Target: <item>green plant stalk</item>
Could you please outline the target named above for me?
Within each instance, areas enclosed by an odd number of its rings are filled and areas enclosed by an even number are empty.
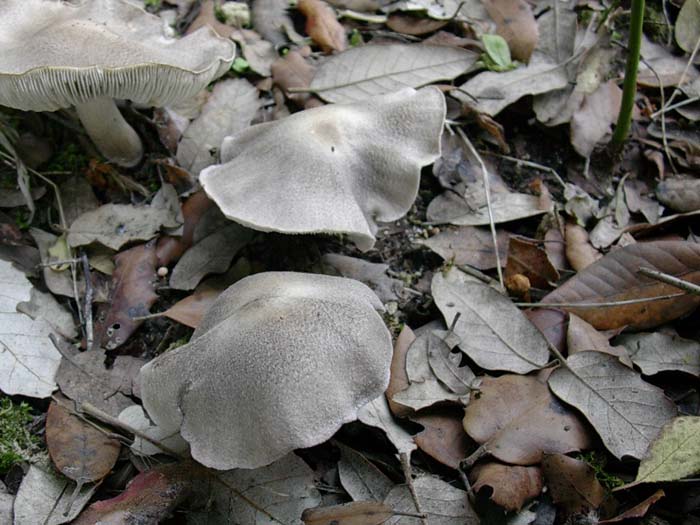
[[[621,105],[617,123],[612,140],[613,147],[619,149],[627,137],[630,128],[636,92],[637,74],[640,56],[640,52],[642,36],[642,29],[645,5],[645,0],[632,0],[630,28],[628,46],[628,55],[626,65]]]

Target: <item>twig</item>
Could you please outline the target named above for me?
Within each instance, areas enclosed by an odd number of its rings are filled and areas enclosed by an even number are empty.
[[[501,293],[506,293],[505,288],[497,281],[489,276],[478,270],[467,265],[458,266],[458,269],[471,276],[491,286],[498,288]]]
[[[676,109],[696,102],[700,101],[700,96],[695,96],[679,102],[675,104],[669,105],[664,106],[662,100],[662,108],[658,110],[651,115],[651,119],[654,119],[659,116]]]
[[[643,298],[617,301],[593,303],[536,303],[518,302],[514,303],[517,307],[536,308],[593,308],[612,307],[649,302],[673,299],[687,295],[685,292],[681,293],[658,296],[654,296],[647,298]]]
[[[612,145],[614,149],[620,150],[630,130],[635,99],[637,75],[642,37],[642,29],[644,14],[645,0],[632,0],[631,16],[629,34],[628,55],[627,59],[624,79],[622,100],[617,122],[612,139]]]
[[[666,104],[670,105],[678,94],[681,93],[680,87],[684,84],[689,70],[694,61],[697,54],[700,49],[700,37],[699,37],[691,54],[687,62],[683,72],[679,81],[673,92],[669,98]]]
[[[700,295],[700,286],[690,282],[665,273],[663,272],[645,267],[639,267],[638,273],[685,291],[689,294]]]
[[[404,476],[405,478],[406,484],[412,497],[417,513],[424,514],[413,482],[412,474],[412,470],[409,457],[407,453],[403,452],[400,455],[400,459]],[[429,525],[426,518],[421,518],[421,522],[425,525]]]
[[[567,186],[557,171],[550,167],[544,165],[510,156],[500,154],[483,150],[479,152],[479,154],[492,156],[513,162],[519,165],[550,173],[560,185],[564,188]]]
[[[93,345],[94,332],[93,329],[93,314],[92,307],[94,291],[91,283],[89,262],[85,253],[82,253],[81,257],[82,263],[82,267],[85,283],[84,310],[84,316],[86,336],[86,348],[91,349]]]
[[[42,268],[48,267],[59,266],[66,264],[74,264],[82,261],[80,258],[70,258],[72,259],[57,260],[53,260],[49,262],[45,263],[39,263],[35,266]]]
[[[458,127],[457,132],[464,143],[475,157],[481,168],[484,189],[489,218],[490,227],[491,231],[497,270],[500,284],[503,289],[505,289],[504,280],[502,271],[496,230],[493,215],[490,194],[490,186],[488,169],[480,156],[462,129]]]

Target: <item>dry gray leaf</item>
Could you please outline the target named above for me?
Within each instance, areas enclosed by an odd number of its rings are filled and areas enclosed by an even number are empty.
[[[96,489],[96,485],[87,485],[80,489],[74,502],[73,498],[75,483],[55,472],[50,464],[40,465],[30,465],[29,470],[23,479],[15,499],[14,508],[14,525],[58,525],[69,522],[76,518],[83,508],[89,501]]]
[[[64,212],[66,223],[70,224],[82,214],[95,209],[99,206],[99,202],[96,197],[89,182],[83,174],[79,174],[71,177],[59,186]]]
[[[169,233],[174,234],[176,230],[180,228],[184,221],[179,199],[178,192],[172,184],[164,183],[153,197],[150,207],[165,210],[168,215],[162,226],[168,229]]]
[[[442,344],[430,344],[428,350],[428,359],[430,367],[437,378],[453,392],[461,396],[468,396],[476,377],[472,371],[468,366],[460,366],[462,357],[460,353],[452,351],[453,345],[447,343],[448,337],[452,335],[450,331],[435,330],[431,332],[433,342],[437,338]],[[412,375],[409,373],[409,380]]]
[[[338,463],[338,472],[341,485],[348,493],[354,501],[383,501],[392,488],[394,484],[384,473],[357,451],[340,443],[336,443],[341,452],[341,457]]]
[[[252,4],[251,13],[253,28],[266,40],[272,43],[276,48],[280,48],[288,43],[288,39],[295,43],[300,44],[304,42],[304,38],[295,31],[293,23],[287,13],[289,5],[286,0],[254,0]]]
[[[460,48],[429,45],[390,44],[388,45],[370,45],[355,47],[329,58],[319,66],[310,85],[310,89],[328,102],[352,102],[364,100],[372,96],[393,92],[407,87],[418,88],[440,80],[450,80],[468,71],[479,57],[474,53]]]
[[[554,394],[565,402],[579,409],[597,431],[607,449],[618,458],[625,456],[641,459],[649,446],[666,423],[678,414],[676,407],[664,394],[662,390],[643,381],[637,373],[619,362],[616,357],[598,352],[581,352],[567,358],[569,368],[558,368],[549,379],[549,385]]]
[[[173,269],[170,280],[170,286],[175,289],[184,290],[193,290],[207,274],[225,272],[229,267],[232,260],[239,250],[251,240],[255,232],[238,224],[229,222],[228,224],[203,237],[186,251]]]
[[[416,244],[425,245],[444,259],[457,265],[467,264],[481,270],[488,270],[496,267],[496,261],[493,238],[489,229],[467,226],[445,229],[426,240],[416,240]],[[507,259],[508,234],[500,229],[497,233],[497,240],[500,259],[503,265]]]
[[[321,502],[321,496],[315,487],[313,472],[302,459],[292,453],[265,467],[253,470],[239,469],[219,473],[218,477],[222,483],[213,482],[211,486],[215,509],[214,513],[223,518],[222,524],[238,523],[256,525],[284,523],[291,525],[301,525],[301,515],[304,509],[318,506]],[[238,495],[242,494],[259,508],[256,509]]]
[[[18,312],[24,313],[34,319],[42,319],[51,325],[57,333],[68,339],[74,339],[78,334],[73,317],[70,312],[63,307],[52,295],[32,288],[30,292],[31,297],[30,301],[18,303],[16,308]]]
[[[399,453],[404,453],[410,455],[417,447],[409,433],[396,423],[392,415],[387,400],[383,394],[367,404],[358,411],[358,419],[364,424],[378,428],[384,431],[388,439],[395,447]]]
[[[61,357],[49,338],[53,331],[51,325],[42,318],[34,320],[26,314],[17,312],[16,308],[19,303],[30,300],[32,285],[21,271],[14,268],[11,263],[0,260],[0,340],[0,390],[9,395],[22,395],[39,398],[48,398],[56,388],[55,378]]]
[[[611,126],[617,119],[622,98],[622,92],[613,79],[599,86],[593,93],[584,96],[581,106],[573,115],[571,119],[571,141],[574,148],[580,155],[587,158],[591,155],[596,145],[602,142],[605,137],[610,134]]]
[[[406,356],[406,371],[410,387],[393,395],[392,401],[417,410],[428,407],[435,404],[449,402],[458,403],[466,405],[469,399],[468,387],[464,393],[455,393],[440,383],[430,364],[430,354],[444,353],[445,349],[449,353],[450,349],[440,336],[439,331],[424,330],[411,345]],[[465,376],[464,381],[469,379]]]
[[[619,337],[617,341],[627,349],[633,362],[640,368],[645,375],[652,375],[664,371],[682,371],[700,377],[700,343],[674,335],[658,333],[649,333],[627,334]]]
[[[479,188],[472,188],[463,198],[453,192],[446,192],[434,198],[428,206],[427,217],[431,222],[468,226],[481,226],[490,224],[488,211],[483,190]],[[491,207],[494,223],[502,223],[543,214],[549,210],[542,209],[539,198],[535,196],[521,193],[503,192],[494,192],[491,196]]]
[[[681,78],[685,79],[684,86],[700,78],[700,73],[693,67],[687,68],[687,59],[683,57],[674,55],[662,45],[654,43],[642,34],[641,55],[644,60],[640,60],[637,80],[640,85],[652,87],[660,87],[659,78],[665,89],[676,85],[680,82]]]
[[[261,38],[256,32],[250,30],[242,29],[233,31],[231,38],[241,46],[243,56],[249,64],[251,70],[264,77],[271,77],[271,66],[279,57],[273,45],[269,42]]]
[[[389,277],[386,273],[390,265],[378,263],[372,263],[359,258],[351,257],[339,254],[325,254],[322,258],[322,264],[331,268],[341,276],[357,280],[369,286],[377,295],[383,303],[399,300],[403,294],[404,286],[403,281]]]
[[[473,77],[460,87],[460,91],[453,91],[453,96],[482,113],[493,116],[524,96],[544,93],[564,88],[569,83],[565,68],[557,64],[542,53],[534,52],[528,65],[520,65],[517,69],[501,73],[489,71],[483,72]]]
[[[632,362],[624,346],[612,346],[609,342],[609,337],[603,333],[598,331],[591,325],[574,314],[569,314],[569,321],[567,331],[567,347],[569,356],[584,351],[596,351],[616,356],[622,363],[631,368],[633,368]]]
[[[142,406],[134,404],[125,408],[118,416],[118,420],[156,440],[175,452],[186,453],[189,448],[187,442],[183,440],[179,433],[171,431],[167,432],[151,422]],[[149,456],[163,453],[163,450],[150,442],[138,436],[134,436],[134,440],[130,447],[135,454],[142,456]]]
[[[257,89],[246,80],[242,79],[229,79],[217,83],[212,92],[200,115],[188,126],[178,144],[177,155],[178,164],[194,175],[198,175],[201,170],[217,162],[219,149],[224,138],[247,128],[255,116],[260,106]]]
[[[695,46],[700,38],[700,2],[697,0],[686,0],[683,5],[678,15],[675,26],[675,35],[676,41],[681,48],[688,53],[692,53]]]
[[[44,281],[47,287],[52,293],[73,298],[75,295],[70,271],[57,271],[49,266],[43,266],[43,273]],[[58,237],[50,233],[31,227],[30,232],[38,247],[42,263],[46,264],[53,260],[57,260],[47,252],[57,241]],[[84,280],[80,277],[77,284],[79,292],[84,289]]]
[[[427,522],[431,525],[479,525],[480,521],[478,516],[471,506],[466,492],[456,488],[436,477],[424,475],[414,479],[413,484],[423,511],[427,516]],[[416,513],[415,503],[406,485],[399,485],[394,488],[385,499],[384,502],[392,506],[397,511],[411,513]],[[402,516],[394,516],[385,522],[385,525],[421,525],[422,521],[418,518]]]
[[[510,300],[489,286],[468,276],[454,268],[445,276],[437,272],[432,281],[432,291],[435,302],[445,318],[446,325],[451,326],[456,316],[460,314],[453,331],[460,339],[459,348],[480,366],[490,370],[502,370],[520,373],[527,373],[542,367],[548,362],[549,354],[547,342],[541,333]]]
[[[139,240],[148,240],[156,236],[161,226],[172,223],[173,219],[171,214],[167,209],[148,206],[140,206],[117,204],[106,204],[92,211],[84,213],[71,224],[68,236],[68,242],[71,247],[86,245],[96,241],[115,250],[119,249],[128,242]]]
[[[666,179],[660,182],[656,189],[656,195],[659,201],[673,210],[680,212],[690,212],[700,210],[700,178],[688,176],[674,176]]]

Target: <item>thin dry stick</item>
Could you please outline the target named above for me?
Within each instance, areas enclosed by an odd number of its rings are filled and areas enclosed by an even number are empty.
[[[412,470],[409,457],[407,453],[403,452],[400,455],[400,459],[404,476],[405,478],[406,484],[412,497],[417,512],[424,515],[424,513],[421,507],[419,499],[413,483]],[[424,525],[428,525],[427,519],[425,517],[420,519]]]
[[[458,127],[457,132],[470,151],[475,157],[481,168],[484,188],[489,218],[490,227],[494,246],[494,251],[496,260],[496,264],[499,280],[501,287],[505,289],[504,280],[502,271],[496,230],[493,215],[490,194],[489,174],[486,166],[482,159],[462,129]]]
[[[93,316],[92,307],[94,291],[91,283],[89,263],[86,254],[82,253],[81,258],[82,262],[82,266],[85,282],[84,313],[86,337],[86,348],[91,349],[93,345],[94,332],[93,329]]]
[[[676,277],[660,271],[645,267],[639,267],[638,273],[685,291],[689,294],[700,295],[700,286],[685,280]]]
[[[697,54],[700,49],[700,37],[699,37],[689,58],[679,81],[676,87],[666,103],[666,104],[670,105],[678,94],[681,93],[680,87],[684,84],[689,70],[694,61]]]
[[[564,188],[566,188],[566,184],[556,170],[550,167],[544,165],[510,156],[500,154],[483,150],[478,153],[484,155],[488,155],[496,157],[516,163],[516,164],[547,172],[553,175],[556,181]]]
[[[576,303],[534,303],[518,302],[514,303],[517,307],[536,308],[592,308],[613,307],[657,301],[673,299],[687,295],[684,291],[683,293],[655,296],[644,298],[608,302]]]

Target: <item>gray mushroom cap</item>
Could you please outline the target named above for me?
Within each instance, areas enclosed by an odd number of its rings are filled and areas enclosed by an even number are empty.
[[[188,344],[159,356],[142,368],[140,375],[142,401],[149,415],[164,430],[178,431],[190,445],[192,456],[202,464],[216,469],[255,468],[269,464],[295,449],[309,447],[327,440],[344,424],[355,419],[360,408],[383,393],[388,383],[392,348],[390,335],[377,311],[384,309],[376,296],[366,285],[346,278],[289,272],[268,272],[247,277],[227,289],[208,311]]]
[[[227,71],[235,55],[235,45],[230,41],[219,37],[209,28],[204,28],[182,39],[172,39],[164,37],[160,19],[123,0],[95,0],[72,3],[50,0],[3,0],[0,23],[0,105],[31,111],[51,111],[75,105],[89,133],[103,153],[110,155],[109,139],[104,134],[119,134],[122,125],[128,126],[109,104],[114,105],[112,99],[129,99],[135,102],[156,106],[166,105],[191,97],[213,80]],[[135,142],[124,146],[133,157],[135,147],[141,148],[138,138],[126,136],[123,140]],[[85,111],[98,114],[86,118]],[[81,107],[86,104],[93,104],[88,109]]]
[[[444,97],[437,88],[429,87],[417,91],[410,88],[355,103],[333,105],[302,111],[279,121],[257,125],[224,140],[221,150],[222,164],[208,167],[201,172],[200,180],[205,190],[227,217],[253,229],[286,233],[347,233],[361,250],[373,247],[377,221],[389,222],[400,218],[409,210],[417,195],[421,167],[433,162],[440,155],[440,140],[446,111]]]

